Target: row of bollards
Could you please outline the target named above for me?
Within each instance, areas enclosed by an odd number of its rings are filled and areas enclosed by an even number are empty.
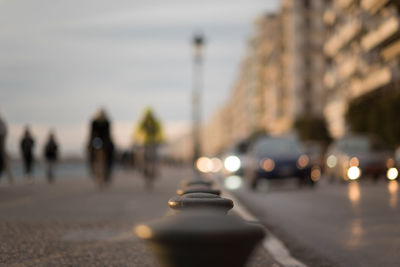
[[[212,181],[198,179],[185,182],[183,188],[177,191],[178,196],[172,197],[168,202],[169,207],[173,210],[171,214],[160,220],[140,225],[135,228],[138,237],[147,241],[162,266],[167,267],[211,267],[215,266],[244,267],[252,251],[265,235],[264,229],[254,224],[247,223],[238,217],[226,213],[233,208],[233,201],[220,196],[220,190],[212,188]]]

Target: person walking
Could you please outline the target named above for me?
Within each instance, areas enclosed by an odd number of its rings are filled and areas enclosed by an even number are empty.
[[[9,182],[9,183],[13,183],[13,178],[9,162],[9,159],[6,150],[6,145],[7,127],[5,122],[0,115],[0,179],[3,173],[6,169]]]
[[[50,132],[48,139],[44,147],[44,155],[46,163],[46,175],[49,183],[52,183],[54,180],[54,170],[55,164],[58,159],[58,145],[55,139],[54,133]]]
[[[21,155],[23,160],[24,168],[24,172],[28,182],[32,181],[33,166],[34,158],[33,151],[35,143],[35,142],[31,134],[28,126],[26,126],[23,137],[22,138],[20,144]]]
[[[99,175],[102,176],[102,181],[100,181],[101,184],[106,183],[111,181],[111,175],[113,163],[114,155],[114,146],[111,135],[111,124],[105,111],[106,110],[100,109],[96,114],[90,123],[90,135],[88,145],[88,153],[90,168],[93,176]],[[98,176],[93,178],[99,178]]]

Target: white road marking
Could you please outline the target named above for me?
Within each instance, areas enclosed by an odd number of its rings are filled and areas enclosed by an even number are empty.
[[[266,237],[262,243],[264,247],[271,255],[277,262],[285,267],[306,267],[308,266],[293,257],[290,252],[282,242],[267,229],[265,228],[267,233]],[[259,222],[259,220],[239,202],[237,198],[236,198],[230,193],[225,190],[222,190],[223,195],[230,199],[234,201],[234,206],[233,210],[246,221]]]

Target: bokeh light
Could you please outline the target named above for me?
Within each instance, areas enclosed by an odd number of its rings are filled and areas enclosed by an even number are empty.
[[[215,158],[211,158],[211,163],[212,167],[211,172],[216,173],[222,170],[223,165],[221,160],[219,158],[213,157]]]
[[[333,168],[335,167],[337,163],[337,159],[336,156],[332,155],[329,155],[327,159],[327,165],[329,168]]]
[[[389,180],[395,180],[398,176],[398,170],[395,168],[390,168],[387,170],[387,174],[386,175]]]
[[[241,161],[240,160],[237,156],[232,155],[230,156],[229,156],[225,159],[224,164],[225,169],[231,172],[235,172],[240,169],[241,165]]]
[[[321,176],[321,171],[319,167],[313,167],[311,173],[311,179],[315,182],[319,180]]]
[[[352,159],[351,157],[350,163],[349,161],[350,166],[358,166],[359,165],[359,161],[357,157],[353,157]]]
[[[361,174],[361,170],[357,167],[355,166],[353,166],[349,168],[347,172],[347,177],[351,180],[355,180],[359,178]]]
[[[234,176],[230,176],[225,179],[224,184],[225,188],[229,189],[230,190],[235,190],[239,189],[242,185],[243,182],[241,177],[240,176],[232,175]]]
[[[297,162],[297,167],[301,169],[305,168],[308,164],[309,162],[309,158],[308,156],[303,154],[303,155],[300,156]]]
[[[268,158],[267,158],[265,159],[264,159],[262,163],[262,167],[265,171],[269,172],[273,171],[275,167],[275,163],[272,159]]]
[[[196,164],[197,169],[201,172],[206,173],[210,172],[212,169],[212,160],[207,157],[201,157],[197,159]]]

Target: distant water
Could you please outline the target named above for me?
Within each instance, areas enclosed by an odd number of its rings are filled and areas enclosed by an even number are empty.
[[[88,170],[87,165],[83,162],[60,162],[55,165],[55,179],[65,179],[84,178],[88,177]],[[16,181],[20,181],[25,179],[24,174],[23,165],[21,161],[15,161],[11,163],[11,167],[15,182]],[[44,182],[46,176],[45,171],[46,166],[44,162],[35,162],[33,169],[33,176],[34,180],[43,180]],[[7,180],[7,174],[4,172],[0,180]]]

